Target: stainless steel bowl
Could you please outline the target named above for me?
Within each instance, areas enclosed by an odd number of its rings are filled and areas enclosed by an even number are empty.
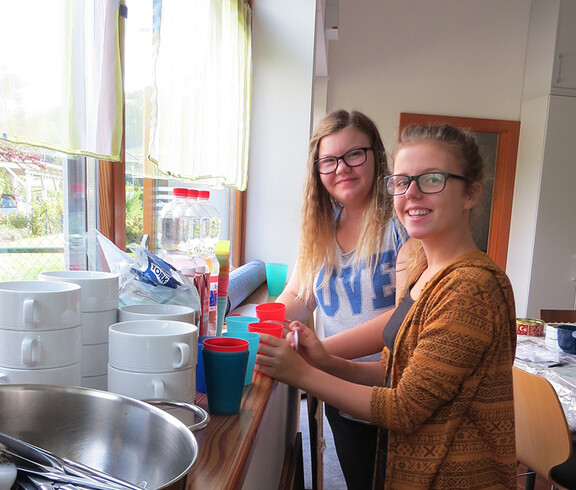
[[[146,481],[148,490],[184,488],[187,476],[198,454],[197,442],[191,431],[177,418],[150,404],[112,393],[84,388],[43,385],[1,385],[0,390],[0,431],[26,441],[67,459],[74,460],[135,484]]]

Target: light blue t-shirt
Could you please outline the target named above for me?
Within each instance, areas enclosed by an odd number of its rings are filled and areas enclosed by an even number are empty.
[[[377,265],[373,270],[369,270],[365,262],[360,263],[358,268],[355,268],[354,259],[355,250],[345,253],[337,246],[337,262],[329,280],[324,287],[318,288],[324,279],[325,267],[320,270],[315,279],[315,298],[323,329],[326,337],[339,333],[366,322],[390,309],[395,306],[395,290],[396,284],[395,271],[397,252],[408,237],[406,231],[394,218],[386,225],[380,251],[375,261]],[[362,358],[360,360],[379,360],[380,353]]]

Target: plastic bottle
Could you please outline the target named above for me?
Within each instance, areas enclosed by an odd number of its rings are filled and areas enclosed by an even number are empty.
[[[66,269],[73,270],[87,270],[86,255],[86,247],[84,237],[86,230],[86,217],[85,188],[83,183],[76,183],[71,185],[68,197],[68,211],[65,215],[68,219],[68,224],[65,228],[65,261]]]
[[[205,212],[202,206],[198,201],[198,191],[193,189],[188,189],[188,203],[184,211],[184,215],[188,220],[188,227],[187,250],[190,255],[203,255],[203,243],[205,239],[205,235],[206,231],[202,224],[202,219]]]
[[[210,195],[210,191],[202,190],[198,192],[198,202],[205,208],[205,218],[203,222],[205,229],[205,236],[204,251],[214,252],[216,245],[220,239],[221,229],[221,218],[217,209],[209,202]]]
[[[194,200],[188,198],[189,190],[185,188],[173,188],[173,200],[166,204],[161,211],[159,219],[161,258],[167,262],[189,278],[196,287],[200,298],[200,310],[198,324],[200,335],[208,335],[209,327],[209,299],[210,293],[209,284],[210,278],[208,265],[200,251],[195,252],[190,250],[190,225],[192,221],[189,215],[193,212]]]
[[[209,323],[210,305],[210,269],[208,264],[203,255],[202,247],[204,240],[204,229],[201,225],[201,221],[205,212],[197,201],[198,191],[193,189],[189,189],[187,195],[187,203],[183,210],[183,219],[187,220],[188,224],[188,234],[186,242],[186,250],[190,261],[182,272],[193,282],[197,289],[200,297],[201,309],[199,331],[200,336],[211,335]]]
[[[183,255],[187,254],[188,225],[188,221],[183,218],[183,212],[188,203],[187,199],[188,193],[188,189],[182,188],[173,188],[173,199],[162,208],[159,217],[160,224],[159,228],[160,232],[160,242],[163,258],[167,259],[168,255]]]
[[[209,316],[209,335],[216,335],[218,328],[217,311],[218,297],[219,263],[215,251],[216,244],[219,240],[220,233],[221,219],[219,213],[209,202],[210,191],[202,190],[198,192],[198,201],[202,207],[198,209],[201,214],[201,227],[204,229],[200,232],[204,238],[201,243],[203,257],[206,261],[208,265],[210,274],[210,293]]]
[[[200,302],[200,310],[198,322],[199,336],[207,336],[209,329],[209,304],[210,292],[209,285],[210,277],[207,264],[205,260],[199,256],[195,256],[192,260],[192,263],[187,264],[182,270],[182,273],[187,276],[194,285],[198,293]]]

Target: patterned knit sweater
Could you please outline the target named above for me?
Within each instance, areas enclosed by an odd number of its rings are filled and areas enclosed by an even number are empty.
[[[385,489],[461,489],[516,488],[516,467],[512,372],[516,343],[515,309],[512,289],[507,277],[484,252],[469,252],[436,274],[426,285],[405,318],[395,341],[393,361],[387,348],[383,349],[382,362],[391,373],[391,388],[373,387],[370,423],[389,429]]]

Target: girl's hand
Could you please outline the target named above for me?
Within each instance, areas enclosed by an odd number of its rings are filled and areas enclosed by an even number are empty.
[[[292,339],[282,339],[266,334],[260,334],[260,342],[256,359],[255,369],[267,375],[293,386],[300,387],[299,383],[303,378],[310,367],[308,363],[296,352],[290,342],[294,342],[292,332],[288,334]]]
[[[322,342],[316,335],[314,331],[299,322],[292,322],[289,327],[292,332],[287,334],[286,339],[293,347],[296,347],[296,337],[298,346],[297,351],[308,363],[318,368],[323,369],[328,365],[330,355],[325,348]]]

